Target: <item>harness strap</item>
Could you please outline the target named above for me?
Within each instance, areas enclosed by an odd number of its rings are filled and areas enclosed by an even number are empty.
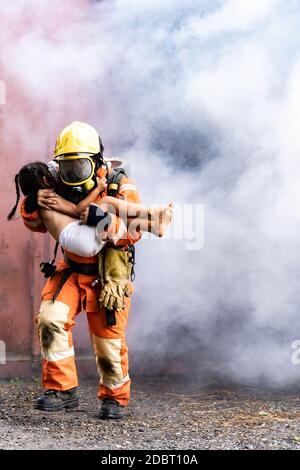
[[[52,299],[53,303],[54,303],[57,297],[58,296],[67,280],[73,272],[72,268],[67,268],[60,272],[61,276],[62,275],[59,283]]]
[[[111,173],[109,174],[107,179],[108,189],[107,193],[108,195],[114,197],[118,194],[121,179],[125,176],[127,176],[125,170],[122,168],[116,168],[118,169],[113,169]],[[132,282],[135,278],[135,270],[134,268],[136,263],[135,260],[135,246],[133,245],[129,245],[128,250],[130,254],[130,258],[129,260],[132,264],[131,276],[131,280]]]
[[[107,308],[105,308],[105,312],[106,324],[108,327],[116,325],[116,318],[115,309],[111,310]]]
[[[64,260],[68,266],[68,267],[64,269],[59,273],[56,274],[61,274],[61,278],[54,294],[52,301],[54,302],[61,291],[64,285],[70,276],[70,275],[74,273],[83,274],[89,276],[96,276],[98,273],[98,265],[95,263],[88,264],[84,263],[78,263],[72,260],[64,253]]]
[[[107,178],[107,192],[108,196],[110,196],[115,197],[118,192],[119,186],[121,180],[126,174],[125,170],[122,168],[116,168],[118,169],[113,169],[111,173],[110,172]]]
[[[94,275],[98,273],[98,265],[92,264],[86,264],[74,262],[74,261],[67,257],[67,255],[64,255],[64,259],[67,264],[69,264],[69,267],[60,272],[61,278],[52,299],[53,304],[61,291],[64,285],[72,273],[73,274],[75,272],[81,274],[90,275]],[[116,325],[116,317],[115,310],[111,310],[105,307],[105,312],[106,324],[108,327]]]
[[[73,270],[73,272],[89,276],[94,276],[98,275],[98,263],[80,263],[76,262],[71,259],[65,254],[64,255],[64,259],[65,263],[69,265]]]

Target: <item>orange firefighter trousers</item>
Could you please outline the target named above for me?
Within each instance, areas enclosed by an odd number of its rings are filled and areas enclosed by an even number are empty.
[[[42,302],[37,320],[39,337],[43,359],[42,376],[43,385],[45,389],[53,389],[63,391],[78,386],[78,381],[74,355],[72,335],[72,328],[75,324],[75,316],[83,310],[87,312],[88,323],[96,358],[96,363],[100,377],[99,394],[99,399],[114,398],[123,406],[128,404],[130,393],[130,381],[128,373],[128,352],[125,335],[131,298],[125,297],[125,308],[121,311],[116,312],[116,325],[107,327],[104,308],[99,308],[99,290],[91,287],[91,283],[96,277],[73,273],[66,281],[55,301],[52,300],[61,277],[59,271],[67,267],[62,260],[58,266],[58,271],[53,278],[48,280],[42,292]]]

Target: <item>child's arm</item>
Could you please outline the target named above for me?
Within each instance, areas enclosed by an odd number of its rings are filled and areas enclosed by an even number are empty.
[[[98,186],[88,194],[88,196],[81,201],[77,205],[63,198],[59,195],[53,192],[51,194],[46,200],[45,204],[49,209],[54,210],[70,217],[78,219],[80,216],[81,212],[85,210],[98,196],[107,186],[106,178],[97,178]]]
[[[77,204],[76,209],[78,213],[78,218],[82,212],[87,208],[89,207],[91,203],[94,203],[97,198],[102,191],[107,187],[107,181],[105,177],[101,178],[96,177],[98,178],[97,179],[98,186],[88,194],[89,195]]]

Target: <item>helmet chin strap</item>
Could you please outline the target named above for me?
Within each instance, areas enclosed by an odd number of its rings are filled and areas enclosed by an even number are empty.
[[[95,169],[96,171],[101,168],[101,166],[105,165],[107,170],[108,170],[108,167],[106,162],[103,157],[104,147],[101,140],[100,135],[99,137],[99,149],[100,149],[98,154],[93,155],[93,157],[92,157],[95,163],[96,168]]]

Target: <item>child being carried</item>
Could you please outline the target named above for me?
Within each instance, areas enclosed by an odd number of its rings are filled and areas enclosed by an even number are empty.
[[[142,205],[108,196],[104,196],[98,203],[94,202],[107,187],[106,178],[97,178],[98,186],[90,192],[88,196],[76,205],[57,194],[58,185],[56,180],[50,172],[48,166],[42,162],[35,162],[22,167],[20,171],[15,177],[17,200],[14,207],[8,216],[8,220],[12,219],[16,211],[20,196],[20,189],[26,198],[24,202],[25,211],[29,214],[38,208],[43,224],[56,241],[66,250],[83,257],[92,257],[100,252],[108,240],[115,244],[129,231],[151,232],[159,237],[163,236],[172,219],[173,204],[157,208],[149,208]],[[37,206],[37,194],[40,189],[48,190],[44,204]],[[117,236],[113,235],[116,231],[114,224],[118,223],[118,216],[122,222],[117,231]]]

